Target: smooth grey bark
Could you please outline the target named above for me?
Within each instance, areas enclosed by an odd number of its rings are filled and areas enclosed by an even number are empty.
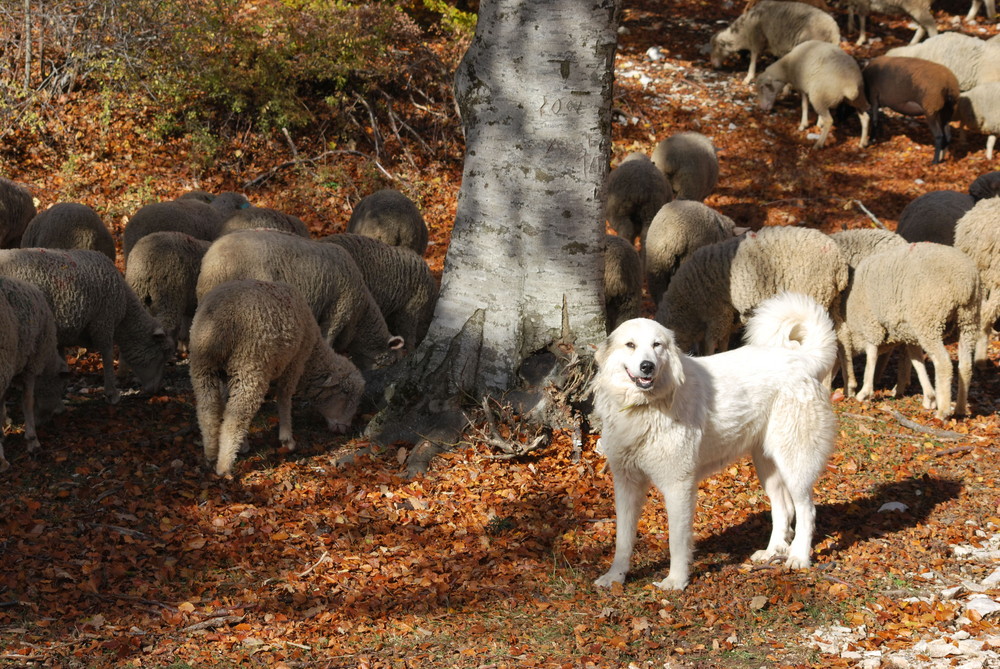
[[[603,261],[604,218],[602,189],[609,163],[613,69],[620,0],[483,0],[475,36],[456,73],[456,95],[465,130],[466,150],[462,183],[435,316],[424,342],[406,362],[404,371],[392,390],[388,408],[370,425],[368,434],[384,442],[454,439],[464,424],[459,410],[462,403],[477,404],[483,396],[501,394],[519,385],[518,368],[526,358],[553,345],[563,335],[564,311],[578,348],[597,343],[604,336]]]

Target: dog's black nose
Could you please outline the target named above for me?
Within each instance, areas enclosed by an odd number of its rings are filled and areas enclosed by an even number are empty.
[[[655,369],[655,364],[652,362],[647,360],[640,362],[639,369],[642,374],[648,376],[652,375]]]

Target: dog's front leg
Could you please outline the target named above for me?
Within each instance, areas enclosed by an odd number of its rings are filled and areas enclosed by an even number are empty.
[[[662,482],[654,481],[655,486],[663,492],[668,518],[670,558],[670,568],[667,577],[652,584],[664,590],[682,590],[687,586],[692,556],[692,528],[697,492],[697,483],[690,485],[674,479]]]
[[[615,472],[612,467],[615,500],[616,524],[616,546],[613,561],[609,570],[594,582],[597,587],[609,587],[614,583],[623,583],[629,568],[637,531],[638,522],[644,503],[649,484],[648,478],[636,471],[626,472]]]

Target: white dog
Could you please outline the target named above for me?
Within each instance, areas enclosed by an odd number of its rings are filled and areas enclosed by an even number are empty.
[[[692,529],[698,482],[744,454],[751,453],[758,475],[771,502],[773,527],[768,546],[751,557],[756,561],[768,561],[780,555],[789,569],[809,567],[815,517],[812,490],[834,447],[836,420],[823,380],[834,364],[837,348],[832,322],[820,305],[802,294],[784,293],[761,304],[747,325],[745,347],[702,358],[687,357],[677,348],[672,332],[653,320],[635,319],[624,322],[597,348],[596,357],[599,369],[594,380],[595,410],[604,427],[600,445],[613,473],[616,514],[616,548],[611,568],[594,583],[600,587],[623,581],[628,571],[638,523],[650,482],[663,493],[669,522],[670,571],[666,578],[654,584],[663,589],[679,590],[687,586],[692,552]]]

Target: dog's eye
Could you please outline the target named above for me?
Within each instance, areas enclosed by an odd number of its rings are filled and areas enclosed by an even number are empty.
[[[636,348],[634,342],[628,341],[630,342],[626,342],[625,345],[627,348],[635,350],[634,349]]]
[[[661,346],[661,342],[657,341],[655,341],[652,343],[652,347],[655,349],[660,347]]]

